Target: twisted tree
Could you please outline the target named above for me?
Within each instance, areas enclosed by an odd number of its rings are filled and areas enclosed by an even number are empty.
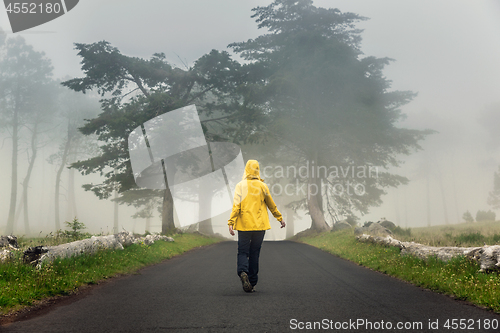
[[[312,229],[323,230],[328,228],[325,213],[336,219],[340,216],[348,216],[357,212],[366,213],[369,207],[379,205],[384,192],[383,188],[407,183],[407,178],[387,172],[387,168],[399,165],[398,157],[420,148],[418,142],[431,132],[401,128],[396,125],[404,116],[401,111],[401,107],[411,101],[415,94],[408,91],[390,91],[390,81],[383,76],[383,68],[391,62],[389,58],[364,57],[360,50],[361,30],[355,29],[355,23],[366,19],[352,13],[343,13],[336,9],[327,9],[314,6],[312,0],[276,0],[268,6],[254,8],[254,17],[260,28],[266,28],[268,32],[254,39],[229,45],[249,63],[246,67],[256,78],[245,86],[246,103],[260,109],[266,115],[267,133],[279,144],[280,160],[292,161],[298,170],[301,166],[308,170],[300,175],[289,176],[299,186],[304,186],[302,199],[296,202],[296,206],[306,208],[312,219]]]

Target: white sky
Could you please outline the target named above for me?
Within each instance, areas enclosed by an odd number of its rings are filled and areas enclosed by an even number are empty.
[[[489,209],[485,200],[491,188],[493,173],[500,163],[498,146],[485,146],[491,139],[487,131],[478,121],[482,116],[493,134],[499,124],[487,120],[500,110],[500,1],[432,0],[403,1],[397,0],[316,0],[315,6],[339,8],[343,12],[353,12],[371,19],[360,23],[357,27],[364,29],[362,49],[366,56],[389,57],[396,60],[383,72],[393,83],[393,89],[419,92],[418,98],[403,108],[408,117],[403,125],[414,128],[431,128],[441,131],[425,142],[426,152],[421,152],[409,158],[401,173],[413,180],[411,184],[390,193],[384,200],[384,205],[362,220],[376,220],[383,216],[402,225],[420,226],[426,224],[426,180],[418,175],[419,165],[433,163],[434,175],[431,182],[432,224],[444,224],[443,206],[447,207],[450,222],[455,223],[468,208],[474,216],[478,209]],[[75,8],[63,16],[45,24],[20,33],[38,51],[44,51],[53,62],[56,77],[81,76],[79,60],[72,43],[90,43],[102,40],[108,41],[124,54],[147,58],[157,52],[164,52],[172,63],[181,64],[180,58],[189,64],[212,49],[224,50],[229,43],[256,37],[261,34],[251,16],[251,8],[270,4],[271,0],[81,0]],[[0,27],[12,37],[5,9],[0,7]],[[0,216],[7,216],[7,196],[0,205]],[[5,159],[0,165],[6,175],[10,175],[10,167]],[[440,193],[439,181],[444,183],[446,201],[444,205]],[[5,176],[0,182],[4,188],[10,188],[9,176]],[[7,154],[9,145],[5,144],[0,154]],[[87,193],[84,199],[91,201],[91,195]]]

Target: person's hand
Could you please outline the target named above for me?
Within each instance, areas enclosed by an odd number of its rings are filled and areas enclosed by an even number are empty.
[[[229,227],[229,232],[233,237],[235,234],[233,230],[233,226],[231,224]]]
[[[280,220],[281,226],[281,228],[284,228],[286,225],[285,221],[283,219],[281,222]]]

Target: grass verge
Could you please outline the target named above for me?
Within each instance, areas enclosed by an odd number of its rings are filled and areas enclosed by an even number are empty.
[[[146,266],[157,263],[183,253],[196,247],[212,244],[221,240],[217,238],[210,238],[193,234],[174,235],[175,242],[158,241],[150,246],[135,244],[127,247],[123,250],[105,250],[93,255],[85,255],[56,261],[51,264],[44,265],[40,270],[29,265],[23,264],[20,258],[11,263],[0,265],[0,315],[4,315],[31,305],[36,301],[55,296],[70,294],[83,285],[95,284],[101,280],[121,274],[130,274]]]
[[[484,222],[465,223],[450,225],[443,225],[428,227],[423,227],[407,229],[398,228],[397,230],[393,230],[397,239],[401,241],[412,241],[426,245],[435,246],[459,246],[463,247],[482,246],[485,244],[492,245],[500,245],[500,221],[482,221]]]
[[[336,233],[324,233],[300,238],[299,241],[306,243],[338,256],[367,267],[409,282],[415,285],[455,297],[500,313],[500,275],[496,273],[485,274],[479,272],[479,265],[463,257],[445,263],[434,258],[430,258],[425,261],[412,256],[401,256],[398,248],[393,247],[389,248],[374,244],[357,242],[352,230],[344,230]]]

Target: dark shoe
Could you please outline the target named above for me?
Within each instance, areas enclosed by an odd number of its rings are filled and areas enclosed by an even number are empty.
[[[246,292],[252,292],[252,286],[249,281],[247,273],[243,272],[240,275],[241,283],[242,281],[243,290]]]
[[[256,286],[253,286],[251,292],[256,292]]]

